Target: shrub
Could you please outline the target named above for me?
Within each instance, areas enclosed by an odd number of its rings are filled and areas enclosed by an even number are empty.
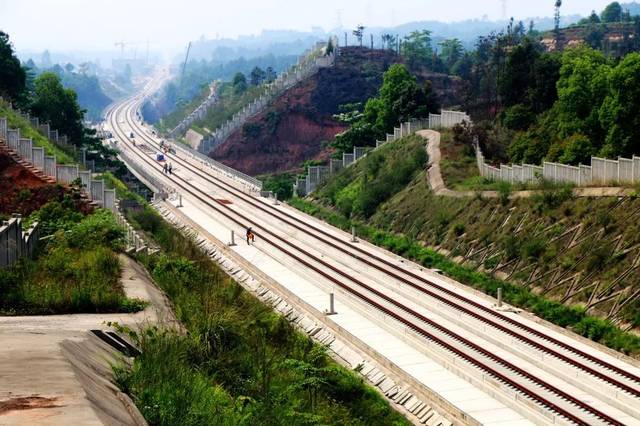
[[[105,246],[115,250],[122,250],[124,243],[124,229],[116,223],[115,218],[112,213],[107,210],[100,209],[93,214],[86,217],[76,225],[70,229],[66,239],[70,247],[81,248],[85,250],[93,248],[97,246]]]

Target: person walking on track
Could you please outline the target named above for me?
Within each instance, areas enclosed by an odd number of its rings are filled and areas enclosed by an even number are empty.
[[[172,163],[169,163],[168,167],[168,171],[169,175],[172,175]]]
[[[163,167],[163,173],[165,173],[165,175],[168,171],[168,166],[166,162],[165,163]]]
[[[250,244],[255,242],[255,236],[253,232],[251,227],[249,227],[248,229],[247,227],[246,236],[247,244],[250,245]]]

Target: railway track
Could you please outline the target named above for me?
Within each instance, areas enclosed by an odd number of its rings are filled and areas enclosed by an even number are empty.
[[[607,362],[518,321],[502,313],[475,301],[406,269],[401,269],[389,261],[353,244],[344,238],[340,238],[308,223],[287,212],[257,198],[246,194],[226,182],[199,169],[177,156],[172,156],[174,161],[213,185],[242,200],[253,208],[266,213],[294,228],[311,235],[317,240],[393,278],[417,291],[502,332],[591,375],[635,397],[640,399],[640,377],[632,372]],[[596,368],[542,344],[526,334],[543,340],[559,347],[588,362],[595,364]],[[140,135],[155,148],[160,148],[154,140],[146,136],[145,129],[132,122]],[[410,280],[411,278],[437,291],[437,293]],[[629,382],[616,379],[611,373]]]
[[[595,419],[608,424],[623,424],[607,414],[585,403],[517,366],[495,355],[468,339],[448,330],[419,312],[401,304],[388,295],[370,286],[354,276],[339,269],[268,229],[261,224],[227,206],[178,176],[172,176],[171,180],[183,190],[232,222],[243,227],[250,223],[264,232],[255,231],[258,237],[324,278],[428,339],[506,384],[540,405],[578,424],[590,424]],[[305,232],[315,232],[314,238],[410,286],[415,289],[487,324],[552,354],[551,350],[521,334],[514,335],[512,330],[488,317],[498,318],[528,332],[527,326],[499,313],[408,270],[401,270],[387,260],[368,252],[316,227],[303,222],[294,216],[235,189],[230,185],[215,177],[207,175],[186,161],[174,156],[174,161],[204,179],[265,213],[273,215],[290,226]],[[136,100],[124,105],[124,111],[118,108],[110,114],[111,126],[119,135],[122,142],[127,143],[128,139],[116,123],[118,114],[124,112],[126,123],[155,148],[158,144],[130,118]],[[576,366],[604,380],[608,377],[597,370],[589,371],[589,367],[567,358],[566,362]],[[133,153],[152,168],[158,167],[156,163],[134,148]],[[626,391],[625,386],[629,387],[631,393],[638,390],[609,378],[608,383]],[[615,373],[619,367],[602,362],[602,366]],[[438,290],[433,291],[413,282],[409,277]],[[585,353],[583,358],[591,360],[597,358]],[[539,330],[531,329],[531,334],[542,334]],[[541,335],[545,340],[554,341],[549,336]],[[481,316],[478,310],[492,315]],[[564,355],[557,353],[558,358],[562,359]],[[564,342],[558,341],[558,346],[563,346]],[[462,301],[472,307],[463,306]],[[358,287],[348,284],[345,279]],[[450,299],[439,293],[449,295]],[[638,379],[632,375],[629,379]]]

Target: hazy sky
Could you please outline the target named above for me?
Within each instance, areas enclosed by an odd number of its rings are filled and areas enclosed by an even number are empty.
[[[186,42],[201,37],[235,37],[241,34],[257,34],[263,29],[287,29],[308,30],[315,25],[327,30],[337,27],[338,19],[345,27],[352,27],[361,22],[367,26],[390,26],[412,21],[427,20],[454,21],[487,16],[491,19],[501,19],[502,11],[500,0],[353,0],[224,0],[25,0],[0,0],[0,29],[8,33],[18,50],[47,48],[55,50],[88,49],[114,49],[114,43],[122,40],[130,42],[152,42],[151,48],[184,46]],[[521,18],[553,15],[553,0],[507,0],[507,15]],[[588,13],[593,9],[600,11],[610,0],[563,0],[562,14]]]

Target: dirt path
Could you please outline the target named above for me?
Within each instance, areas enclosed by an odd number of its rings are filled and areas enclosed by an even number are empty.
[[[427,172],[429,184],[433,192],[437,195],[452,197],[471,197],[479,195],[484,198],[497,198],[500,194],[496,191],[457,191],[447,188],[442,176],[440,168],[441,155],[440,144],[441,133],[433,130],[424,130],[415,132],[427,140],[428,168]],[[577,197],[606,197],[629,196],[634,192],[632,189],[619,187],[584,187],[582,188],[573,188],[573,194]],[[532,190],[524,190],[510,192],[510,198],[527,198],[538,191]]]
[[[94,329],[107,329],[105,321],[114,321],[132,326],[150,323],[162,323],[174,327],[177,323],[169,303],[163,293],[156,287],[143,267],[124,255],[120,257],[123,265],[121,278],[127,296],[146,300],[151,303],[144,311],[133,314],[87,314],[40,316],[0,317],[0,413],[0,425],[45,424],[49,425],[104,424],[144,424],[144,421],[126,395],[122,394],[111,382],[112,378],[110,363],[118,362],[121,354],[87,331]]]

